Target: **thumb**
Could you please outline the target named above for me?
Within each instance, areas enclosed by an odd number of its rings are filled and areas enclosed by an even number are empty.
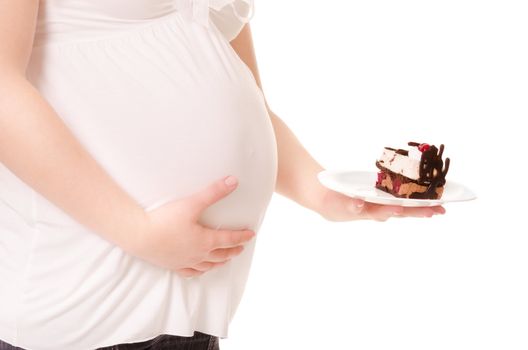
[[[238,185],[238,181],[236,177],[231,175],[221,179],[213,182],[206,187],[195,194],[191,195],[190,200],[191,204],[193,208],[200,212],[204,210],[211,205],[230,194]]]
[[[364,200],[358,199],[349,198],[347,203],[346,206],[346,207],[348,211],[353,213],[356,214],[361,213],[363,209],[365,204]]]

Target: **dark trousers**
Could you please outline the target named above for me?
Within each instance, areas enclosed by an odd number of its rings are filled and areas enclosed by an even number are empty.
[[[218,337],[213,336],[199,332],[194,332],[193,337],[186,337],[163,334],[146,341],[134,343],[124,343],[96,349],[94,350],[220,350]],[[25,350],[21,348],[13,346],[0,340],[0,350]]]

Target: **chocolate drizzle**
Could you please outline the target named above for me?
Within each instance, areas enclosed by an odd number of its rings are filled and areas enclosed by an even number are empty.
[[[434,196],[437,187],[444,186],[445,182],[445,177],[448,171],[450,163],[450,159],[446,157],[445,166],[442,157],[445,145],[441,144],[439,149],[435,146],[431,144],[430,148],[422,153],[422,157],[420,163],[419,174],[419,178],[418,182],[429,185],[426,192],[413,194],[412,198],[426,199]],[[414,142],[409,142],[407,145],[416,147],[421,144]]]
[[[398,154],[405,155],[403,156],[408,156],[408,150],[401,149],[397,149],[389,147],[385,147],[385,149],[392,151],[393,151]]]

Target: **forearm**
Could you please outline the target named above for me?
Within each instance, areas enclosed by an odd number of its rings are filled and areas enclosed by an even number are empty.
[[[289,198],[301,205],[312,210],[316,210],[320,202],[320,198],[323,194],[324,188],[317,179],[317,173],[324,169],[308,152],[289,128],[278,116],[268,109],[274,129],[276,137],[278,152],[278,170],[276,188],[276,192]]]
[[[128,248],[130,234],[141,225],[146,216],[144,210],[122,189],[112,179],[97,163],[81,145],[49,104],[40,94],[23,76],[4,74],[0,83],[0,161],[23,181],[77,221],[115,244]]]

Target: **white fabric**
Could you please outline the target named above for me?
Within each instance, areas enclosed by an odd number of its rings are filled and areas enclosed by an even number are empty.
[[[194,193],[213,181],[232,173],[239,178],[239,187],[231,194],[206,210],[199,222],[214,228],[259,230],[275,186],[277,166],[276,140],[263,97],[249,69],[227,42],[241,27],[240,20],[226,29],[212,20],[235,8],[224,4],[216,10],[211,6],[211,25],[206,25],[184,8],[192,8],[190,2],[181,7],[176,0],[41,0],[34,48],[26,76],[48,101],[81,143],[99,163],[140,205],[149,210],[168,201]],[[21,347],[37,350],[90,349],[119,343],[144,341],[162,333],[189,336],[196,330],[224,338],[243,293],[256,240],[252,240],[243,252],[228,263],[199,277],[186,279],[130,255],[80,224],[27,185],[0,163],[0,339]]]

